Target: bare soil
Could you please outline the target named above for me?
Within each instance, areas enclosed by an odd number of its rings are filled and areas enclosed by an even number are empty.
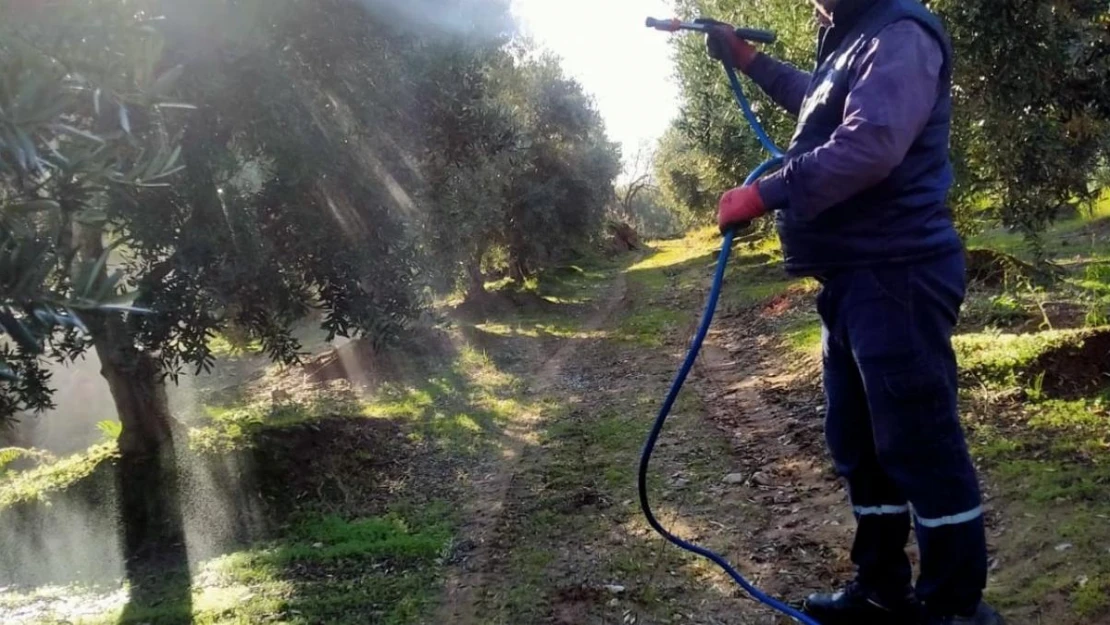
[[[1110,380],[1110,330],[1102,329],[1089,332],[1081,342],[1050,350],[1041,355],[1030,367],[1030,371],[1035,373],[1044,372],[1043,391],[1053,397],[1073,398],[1086,396],[1107,386]]]

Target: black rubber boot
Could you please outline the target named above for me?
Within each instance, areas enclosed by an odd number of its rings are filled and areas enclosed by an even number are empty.
[[[842,591],[830,594],[817,594],[809,596],[803,604],[803,611],[817,620],[823,625],[918,625],[922,620],[922,613],[911,588],[907,588],[901,596],[881,596],[876,592],[867,589],[857,582],[852,582]]]
[[[984,602],[981,602],[974,613],[968,616],[951,615],[945,616],[929,616],[925,622],[928,625],[1005,625],[1005,621],[1000,614]]]

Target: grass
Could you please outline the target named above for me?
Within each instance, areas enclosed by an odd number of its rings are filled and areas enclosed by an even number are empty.
[[[232,358],[247,355],[259,354],[263,352],[263,345],[259,339],[254,339],[242,345],[233,342],[223,335],[217,334],[209,339],[208,344],[213,356],[217,358]]]
[[[360,404],[356,396],[348,390],[328,389],[297,400],[274,401],[257,401],[253,403],[229,406],[207,406],[205,410],[208,417],[208,423],[189,429],[189,445],[195,452],[213,454],[228,453],[245,448],[257,433],[266,429],[285,428],[333,416],[347,416],[360,414]]]
[[[449,502],[406,507],[397,501],[395,512],[381,516],[348,518],[320,513],[324,508],[303,500],[293,522],[275,540],[204,563],[182,593],[178,579],[162,579],[154,601],[141,605],[106,605],[99,615],[67,620],[88,625],[114,623],[163,625],[190,622],[200,625],[271,622],[360,624],[369,622],[397,625],[422,622],[439,598],[445,559],[458,525]],[[286,428],[334,416],[356,419],[387,419],[402,423],[407,436],[429,443],[452,458],[475,458],[492,450],[493,437],[513,416],[536,408],[524,399],[518,379],[497,369],[484,354],[463,347],[454,362],[443,364],[428,378],[414,385],[385,384],[372,398],[362,399],[349,392],[323,392],[294,401],[208,408],[208,423],[191,431],[191,448],[202,453],[220,456],[249,448],[260,432]],[[47,501],[93,474],[97,466],[116,455],[113,446],[105,444],[82,454],[14,476],[0,486],[0,502]],[[9,609],[34,599],[8,594],[0,595],[0,608]]]
[[[185,597],[156,595],[149,605],[123,605],[96,617],[71,620],[76,625],[176,625],[189,622],[199,625],[222,625],[273,622],[295,625],[319,623],[404,625],[418,623],[436,601],[443,568],[443,558],[450,545],[454,523],[447,504],[427,507],[416,518],[394,513],[380,517],[345,519],[333,516],[309,516],[292,525],[280,539],[204,563],[194,577],[193,591]],[[9,597],[7,608],[17,607],[17,602]]]
[[[1110,418],[1103,396],[1066,400],[1049,398],[1028,387],[1024,404],[984,402],[971,413],[969,437],[974,455],[981,460],[995,495],[994,504],[1008,531],[997,541],[998,552],[1006,557],[994,574],[988,597],[1002,609],[1020,610],[1061,600],[1074,619],[1062,621],[1069,623],[1101,622],[1110,612],[1110,603],[1105,601],[1106,580],[1110,580],[1109,534],[1110,508],[1105,496],[1110,484]],[[1044,351],[1073,338],[1075,333],[1041,333],[1029,335],[978,335],[961,342],[962,366],[980,374],[989,382],[1012,385],[1021,371]]]
[[[1096,236],[1090,229],[1092,225],[1100,224],[1110,219],[1110,192],[1106,192],[1095,204],[1091,211],[1056,223],[1044,236],[1045,251],[1052,257],[1062,258],[1079,254],[1095,258],[1110,258],[1110,247],[1104,237]],[[1022,235],[1001,228],[997,228],[971,237],[967,243],[972,247],[983,247],[1010,254],[1026,260],[1031,258],[1030,250]]]
[[[1081,340],[1084,332],[1071,330],[1049,331],[1027,334],[1003,333],[996,330],[957,335],[953,341],[961,371],[982,381],[993,383],[1014,383],[1018,375],[1025,373],[1028,367],[1046,352]]]
[[[994,496],[993,504],[1006,530],[995,542],[1000,561],[987,596],[1003,610],[1028,611],[1031,606],[1061,606],[1049,612],[1058,623],[1104,622],[1110,614],[1110,560],[1105,556],[1110,548],[1110,506],[1105,499],[1110,480],[1110,418],[1102,395],[1063,400],[1046,397],[1040,387],[1040,372],[1032,369],[1040,357],[1053,350],[1075,346],[1086,335],[1083,329],[1052,330],[1018,333],[990,330],[960,334],[954,340],[962,373],[978,384],[965,387],[965,405],[969,410],[969,438],[974,456],[981,461]],[[1100,262],[1110,259],[1110,246],[1105,236],[1095,236],[1110,219],[1110,197],[1104,197],[1093,214],[1058,223],[1044,237],[1045,252],[1068,271],[1063,280],[1041,293],[977,291],[970,293],[967,316],[1000,326],[1035,323],[1042,317],[1033,300],[1053,299],[1088,306],[1086,324],[1104,324],[1110,285],[1110,270]],[[1032,257],[1019,235],[996,231],[973,238],[971,244],[1009,253],[1027,260]],[[999,390],[1021,390],[1024,400],[1019,403]]]
[[[715,265],[714,253],[719,250],[720,239],[715,229],[698,230],[683,239],[656,242],[654,252],[627,270],[633,300],[639,303],[631,313],[623,317],[618,332],[620,338],[648,347],[660,347],[667,336],[689,325],[698,305],[706,296]],[[794,288],[812,288],[811,281],[792,279],[782,272],[780,254],[776,241],[767,238],[752,245],[738,245],[733,252],[725,276],[718,308],[721,313],[728,314],[747,308]],[[812,337],[798,336],[800,346]]]
[[[715,239],[705,231],[683,239],[658,242],[654,251],[626,270],[630,298],[639,304],[631,311],[621,317],[616,333],[619,339],[650,348],[662,346],[666,338],[689,322],[690,312],[683,307],[674,305],[675,301],[683,298],[704,287],[712,262],[712,253],[717,247]]]
[[[814,313],[794,319],[783,331],[787,346],[792,350],[800,354],[807,355],[820,354],[822,341],[822,327],[819,319]]]
[[[496,368],[486,356],[471,349],[463,349],[457,361],[451,368],[443,370],[416,385],[385,384],[361,410],[365,416],[400,419],[413,425],[411,436],[419,439],[430,440],[452,453],[471,456],[488,450],[493,443],[493,435],[517,415],[536,408],[522,399],[522,383],[512,376]]]
[[[1101,574],[1093,580],[1089,577],[1084,577],[1077,581],[1076,588],[1071,594],[1071,600],[1077,613],[1084,617],[1093,617],[1110,609],[1110,577]]]
[[[602,338],[608,335],[603,331],[594,331],[590,332],[582,331],[577,323],[569,319],[556,319],[522,316],[512,322],[500,321],[488,321],[476,324],[474,327],[484,332],[504,337],[551,338],[576,339]]]
[[[16,504],[34,502],[47,503],[52,494],[62,490],[92,475],[101,463],[119,457],[114,443],[105,443],[93,447],[83,452],[60,459],[55,462],[41,465],[28,471],[7,473],[0,482],[0,510]]]

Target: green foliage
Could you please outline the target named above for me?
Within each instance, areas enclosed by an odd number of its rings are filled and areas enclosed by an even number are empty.
[[[1081,616],[1090,618],[1105,612],[1110,606],[1110,580],[1102,576],[1093,580],[1084,578],[1072,593],[1071,598],[1076,612]]]
[[[518,401],[514,393],[519,390],[516,379],[497,370],[483,354],[466,349],[452,366],[429,372],[427,379],[414,387],[391,384],[383,386],[372,400],[364,406],[362,413],[373,418],[399,418],[413,425],[412,437],[428,441],[461,456],[473,456],[488,449],[491,433],[504,426],[514,416],[536,408],[530,404]]]
[[[682,36],[675,39],[677,68],[681,91],[682,114],[660,142],[657,175],[667,201],[702,216],[715,208],[717,199],[722,192],[741,183],[752,169],[768,157],[734,103],[728,82],[719,63],[706,55],[704,38],[696,36]],[[778,42],[765,48],[768,53],[807,68],[814,57],[815,24],[812,18],[812,6],[795,0],[771,0],[755,3],[732,0],[682,0],[676,4],[680,16],[687,18],[705,16],[740,25],[773,29],[778,33]],[[748,81],[746,90],[761,121],[771,137],[783,147],[793,133],[795,121]]]
[[[286,427],[336,416],[341,417],[356,415],[360,413],[360,405],[352,393],[344,390],[323,389],[307,398],[279,402],[263,401],[228,407],[211,407],[207,410],[209,422],[191,429],[189,435],[190,448],[199,453],[227,453],[242,449],[250,444],[252,436],[267,428]]]
[[[99,73],[94,64],[103,58],[109,40],[115,51],[157,48],[156,37],[138,28],[140,19],[118,8],[103,11],[96,22],[87,24],[81,38],[58,40],[51,28],[48,10],[26,5],[11,8],[0,28],[0,63],[4,76],[0,90],[0,332],[13,340],[0,346],[0,420],[22,410],[40,410],[51,406],[47,375],[36,358],[42,354],[70,356],[86,327],[77,312],[133,311],[119,271],[107,271],[108,250],[75,259],[73,240],[85,236],[79,229],[101,229],[106,219],[102,200],[109,195],[154,186],[180,170],[169,132],[161,124],[162,91],[169,81],[154,72],[152,54],[133,66],[121,62]],[[88,7],[75,6],[64,10],[66,19],[91,21]],[[158,135],[144,133],[139,124],[161,126]],[[124,96],[118,78],[126,72],[130,85]],[[55,332],[67,335],[60,345],[49,340]]]
[[[1104,2],[1084,1],[1061,6],[1048,2],[1025,3],[1012,0],[943,0],[929,5],[942,17],[951,35],[956,55],[956,74],[954,78],[955,112],[953,144],[958,173],[954,193],[958,209],[970,212],[985,204],[1003,223],[1029,235],[1039,233],[1060,214],[1062,207],[1087,205],[1095,198],[1089,184],[1105,154],[1107,132],[1110,127],[1110,34],[1110,10]]]
[[[629,219],[630,224],[641,238],[648,240],[671,238],[682,234],[693,222],[692,215],[679,204],[667,201],[659,187],[650,186],[637,193],[629,202],[628,213],[622,216]]]
[[[521,68],[518,82],[510,97],[531,129],[520,172],[510,183],[507,243],[514,272],[521,277],[530,275],[535,268],[566,260],[566,250],[585,237],[597,234],[613,194],[612,184],[621,167],[618,149],[605,137],[602,119],[577,81],[566,77],[555,59],[545,55]]]
[[[47,502],[51,496],[92,475],[101,463],[118,457],[118,452],[114,443],[107,443],[91,447],[85,452],[66,457],[54,462],[45,463],[32,469],[14,474],[0,484],[0,509],[19,503],[32,501]]]
[[[965,322],[981,324],[988,327],[999,328],[1007,328],[1028,320],[1031,315],[1026,304],[1018,294],[1007,291],[1003,291],[986,297],[973,297],[966,303],[961,317]]]
[[[426,139],[428,157],[424,168],[428,184],[425,220],[428,233],[427,248],[443,289],[466,277],[471,293],[483,289],[483,264],[496,254],[518,280],[568,257],[568,251],[600,233],[604,211],[613,192],[612,183],[620,169],[617,147],[606,139],[601,118],[579,84],[565,76],[557,62],[547,56],[516,62],[497,41],[467,45],[460,50],[446,51],[433,67],[443,78],[427,85],[428,92],[419,97],[429,109]]]
[[[660,192],[665,202],[674,209],[689,211],[696,215],[707,214],[718,199],[712,194],[713,189],[707,179],[708,157],[699,149],[696,143],[686,138],[677,127],[672,126],[665,132],[660,141],[655,161],[655,174],[660,186]]]
[[[8,467],[18,460],[23,459],[29,459],[39,463],[49,462],[54,460],[53,455],[48,452],[41,450],[16,447],[11,447],[7,448],[0,448],[0,476],[5,476],[11,469]]]
[[[399,514],[383,517],[349,520],[333,516],[305,518],[291,527],[286,540],[272,550],[264,550],[225,558],[222,567],[225,573],[241,578],[244,572],[261,566],[285,566],[300,562],[320,563],[348,559],[374,560],[385,557],[401,560],[433,560],[442,554],[450,535],[448,528],[442,521],[423,527],[412,528]]]
[[[114,441],[118,439],[122,432],[122,424],[116,420],[102,420],[95,425],[107,441]]]
[[[819,319],[812,315],[798,319],[785,330],[785,337],[789,346],[801,355],[809,355],[820,354],[822,342],[822,327]]]

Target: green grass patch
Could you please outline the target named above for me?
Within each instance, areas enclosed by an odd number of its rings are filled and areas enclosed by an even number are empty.
[[[1052,449],[1059,454],[1068,455],[1081,454],[1087,457],[1098,457],[1110,451],[1110,414],[1102,397],[1076,400],[1050,400],[1036,403],[1029,407],[1029,427],[1035,431],[1045,433],[1051,443]]]
[[[719,250],[720,239],[715,230],[707,229],[692,233],[684,239],[656,242],[654,252],[627,270],[634,301],[639,304],[623,317],[619,330],[621,338],[651,347],[660,347],[671,333],[694,322],[708,293],[708,287],[715,269],[714,252]],[[777,240],[765,239],[750,245],[739,246],[733,251],[725,279],[718,308],[726,312],[753,305],[786,291],[800,283],[786,276],[777,257]]]
[[[793,320],[782,330],[787,346],[794,351],[806,355],[820,354],[822,343],[822,327],[820,319],[814,314],[807,314]]]
[[[626,315],[621,321],[619,329],[620,338],[648,347],[659,347],[682,325],[689,322],[689,314],[685,314],[681,311],[663,308],[640,310],[633,314]]]
[[[1048,351],[1082,341],[1083,331],[1066,330],[1048,331],[1029,334],[1014,334],[991,330],[986,332],[962,334],[954,337],[953,342],[961,371],[985,382],[1012,384],[1037,358]]]
[[[1065,501],[1096,501],[1102,499],[1110,482],[1110,466],[1096,465],[1058,460],[1041,460],[1017,457],[1000,462],[992,466],[992,475],[1007,485],[1011,492],[1021,492],[1024,498],[1038,504],[1050,504]]]
[[[1001,610],[1026,607],[1042,603],[1047,596],[1053,595],[1066,594],[1069,588],[1075,584],[1075,579],[1066,573],[1050,572],[1044,573],[1027,578],[1016,584],[1006,584],[1005,591],[998,591],[994,589],[987,589],[986,598],[992,605]]]
[[[997,427],[992,424],[977,424],[970,438],[971,447],[975,456],[988,462],[999,462],[1011,457],[1024,450],[1024,445],[1021,441],[999,431]]]
[[[50,494],[66,488],[92,475],[101,463],[118,457],[117,445],[113,442],[94,446],[84,452],[69,456],[52,463],[41,465],[28,471],[7,473],[0,483],[0,510],[18,503],[31,502],[47,502]]]
[[[712,254],[716,241],[701,231],[682,239],[654,243],[653,252],[631,266],[626,271],[631,300],[637,302],[636,306],[622,315],[616,333],[617,338],[648,347],[660,347],[679,329],[690,323],[693,312],[691,294],[703,288],[712,271]]]
[[[333,516],[305,516],[289,527],[280,539],[203,563],[190,579],[183,575],[163,575],[144,594],[144,600],[127,604],[126,591],[107,594],[77,587],[20,595],[10,593],[0,596],[0,607],[10,611],[37,602],[64,599],[68,596],[88,596],[88,603],[114,596],[105,603],[114,604],[99,615],[78,617],[58,611],[38,621],[43,625],[61,620],[79,625],[218,625],[268,623],[307,625],[316,623],[406,625],[424,622],[439,600],[445,555],[450,547],[456,523],[446,502],[425,507],[419,514],[392,513],[379,517],[345,519]]]
[[[214,570],[220,575],[234,581],[248,583],[258,578],[259,571],[268,572],[300,563],[328,564],[343,561],[370,561],[388,558],[394,563],[413,561],[431,561],[441,556],[452,534],[447,518],[445,506],[431,506],[424,511],[424,517],[413,522],[398,514],[369,518],[347,520],[334,516],[316,516],[303,519],[291,526],[283,540],[261,548],[222,557],[214,562]]]
[[[1071,600],[1075,610],[1080,616],[1091,618],[1106,612],[1110,607],[1110,577],[1100,576],[1094,579],[1084,578],[1077,582],[1077,587],[1071,594]]]
[[[769,282],[745,281],[742,275],[733,279],[723,288],[720,303],[722,308],[726,310],[734,310],[747,308],[786,292],[795,282],[790,280],[780,280]]]
[[[412,436],[430,440],[455,453],[470,455],[486,450],[492,442],[492,434],[501,428],[516,415],[536,408],[519,399],[522,390],[520,381],[496,368],[486,356],[470,349],[464,349],[454,366],[430,377],[426,382],[415,386],[385,384],[374,398],[362,407],[361,413],[367,416],[402,419],[414,425]]]
[[[288,427],[329,417],[358,415],[362,407],[355,395],[347,390],[326,390],[314,394],[308,398],[278,402],[262,401],[236,406],[205,406],[208,423],[190,429],[190,449],[200,453],[229,453],[249,446],[253,436],[263,429]]]
[[[584,332],[581,328],[581,319],[523,316],[518,316],[511,320],[501,321],[489,321],[474,325],[477,330],[500,336],[521,336],[531,338],[558,338],[575,339],[603,337],[607,334],[603,331]]]
[[[271,622],[304,625],[319,623],[405,625],[423,622],[438,600],[444,557],[454,531],[445,505],[429,507],[419,518],[406,518],[398,514],[349,520],[331,516],[308,517],[293,525],[282,539],[245,551],[230,554],[205,563],[194,577],[193,589],[186,594],[174,586],[183,580],[165,579],[166,591],[153,590],[149,605],[131,605],[101,616],[77,621],[80,625],[176,625],[189,622],[198,625],[215,625]]]
[[[1044,233],[1043,238],[1046,253],[1050,256],[1078,256],[1086,258],[1110,258],[1110,243],[1105,236],[1095,235],[1097,227],[1110,219],[1110,194],[1104,194],[1090,212],[1085,212],[1071,218],[1057,222]],[[1026,260],[1031,259],[1031,251],[1024,237],[1019,233],[1002,228],[996,228],[972,237],[967,241],[971,247],[984,247],[1013,255]]]
[[[208,346],[214,356],[218,358],[232,358],[263,353],[264,349],[261,340],[257,339],[248,340],[245,344],[240,344],[232,341],[223,335],[218,334],[209,338]]]

